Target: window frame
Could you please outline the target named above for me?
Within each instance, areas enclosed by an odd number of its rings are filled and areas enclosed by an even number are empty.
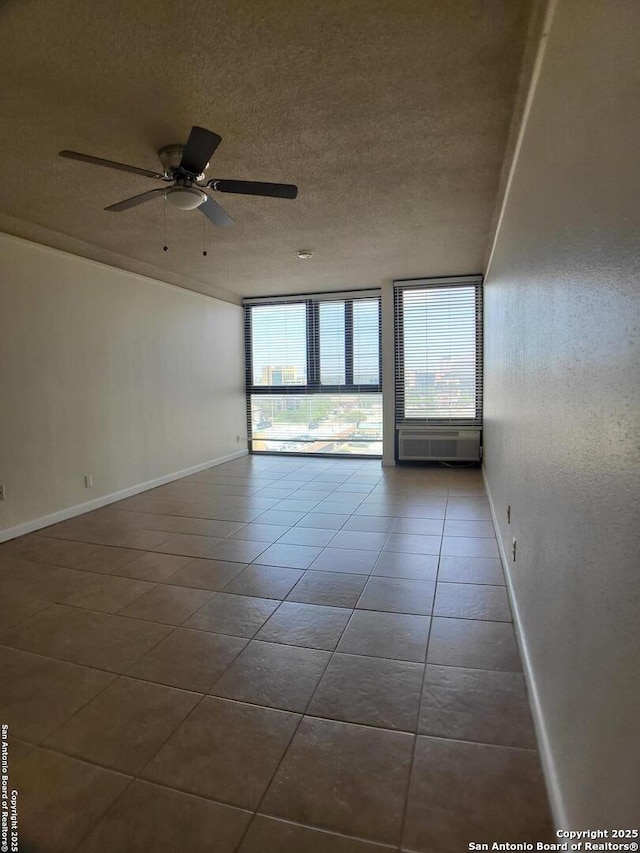
[[[314,393],[319,394],[344,394],[382,393],[382,342],[381,293],[368,291],[360,297],[355,293],[345,294],[341,292],[329,293],[316,296],[299,296],[286,299],[244,301],[243,306],[245,314],[244,324],[245,336],[245,374],[247,398],[257,394],[285,395]],[[306,356],[307,380],[305,385],[272,385],[254,384],[253,379],[253,347],[251,323],[251,310],[254,305],[303,304],[306,306]],[[320,313],[319,306],[321,301],[343,301],[345,312],[345,384],[327,384],[321,382],[320,363]],[[378,304],[378,383],[353,383],[354,366],[353,303],[361,299],[376,299]]]
[[[471,427],[482,428],[483,412],[483,275],[444,277],[394,281],[394,334],[395,422],[396,428],[409,427]],[[440,288],[467,287],[474,286],[475,293],[475,415],[470,417],[408,417],[405,413],[406,390],[405,386],[404,343],[404,312],[403,293],[412,290],[424,290]]]

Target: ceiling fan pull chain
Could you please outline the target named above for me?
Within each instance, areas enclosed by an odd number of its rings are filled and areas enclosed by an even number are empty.
[[[202,253],[205,258],[207,256],[206,243],[206,233],[205,220],[203,217],[202,223],[203,245],[203,251]]]
[[[163,207],[163,216],[164,236],[164,240],[163,251],[166,252],[168,251],[167,239],[167,235],[166,212],[166,204]]]

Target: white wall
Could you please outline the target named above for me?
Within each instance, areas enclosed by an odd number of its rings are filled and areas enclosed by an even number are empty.
[[[640,208],[640,4],[635,0],[559,0],[556,6],[485,284],[486,344],[485,470],[505,552],[517,537],[517,562],[509,568],[526,652],[529,661],[557,821],[573,828],[617,828],[637,825],[640,808],[638,735],[640,700],[640,570],[640,267],[639,260]],[[506,505],[512,505],[512,526],[506,524]]]
[[[0,532],[72,506],[246,449],[242,322],[240,307],[13,237],[0,234],[0,483],[4,483],[6,498],[0,505]],[[83,475],[92,474],[95,487],[85,490]]]

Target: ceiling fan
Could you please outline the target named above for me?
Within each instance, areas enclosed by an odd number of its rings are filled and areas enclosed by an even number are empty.
[[[174,144],[165,146],[158,151],[163,168],[162,173],[149,170],[68,150],[59,151],[59,156],[133,173],[168,183],[170,187],[156,188],[106,207],[106,211],[121,212],[161,196],[171,205],[182,210],[192,210],[197,208],[214,224],[220,226],[232,225],[234,221],[224,210],[205,190],[279,198],[295,199],[297,195],[297,186],[288,184],[220,179],[205,180],[205,173],[210,159],[223,139],[217,133],[193,125],[186,145]]]

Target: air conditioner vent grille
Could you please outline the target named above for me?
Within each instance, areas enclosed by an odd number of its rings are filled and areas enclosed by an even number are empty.
[[[480,430],[446,430],[436,429],[432,430],[398,429],[398,461],[480,461]]]

